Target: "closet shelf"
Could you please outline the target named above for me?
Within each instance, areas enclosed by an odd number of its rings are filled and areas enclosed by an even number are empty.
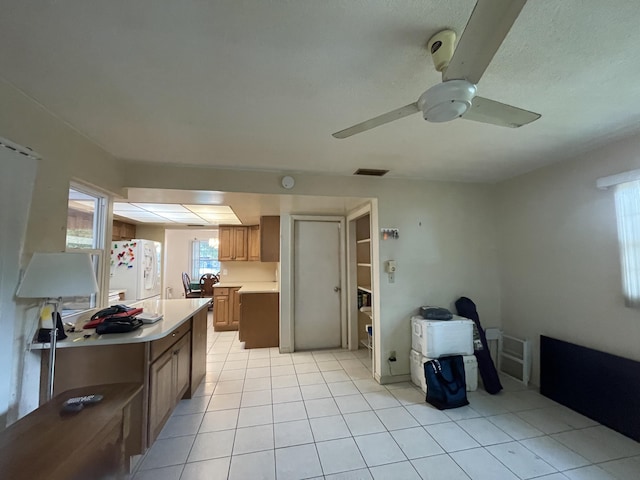
[[[356,289],[364,291],[370,294],[372,294],[371,286],[366,286],[358,285]]]
[[[357,240],[357,243],[360,244],[365,243],[369,243],[371,241],[370,238],[366,238],[368,239],[363,239]]]
[[[357,266],[360,267],[371,267],[371,264],[369,263],[357,263]]]

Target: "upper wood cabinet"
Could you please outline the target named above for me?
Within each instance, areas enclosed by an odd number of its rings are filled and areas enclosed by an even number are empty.
[[[242,226],[219,226],[219,237],[218,260],[221,261],[248,261],[248,227]]]
[[[262,216],[260,219],[260,260],[263,262],[276,262],[280,261],[279,253],[280,253],[280,216]]]
[[[128,223],[123,222],[118,220],[114,220],[112,228],[112,241],[129,240],[136,238],[136,225]]]
[[[249,262],[260,262],[260,225],[251,225],[249,228]]]
[[[219,235],[218,261],[249,261],[278,262],[280,246],[280,216],[261,216],[260,225],[244,226],[219,226]]]

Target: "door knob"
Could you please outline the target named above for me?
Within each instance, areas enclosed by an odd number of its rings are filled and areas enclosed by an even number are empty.
[[[342,289],[338,286],[335,286],[334,288],[334,292],[338,292]]]

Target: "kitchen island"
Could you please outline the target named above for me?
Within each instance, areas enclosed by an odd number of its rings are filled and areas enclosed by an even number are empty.
[[[157,313],[163,315],[163,319],[151,324],[146,324],[133,332],[114,334],[97,335],[94,329],[82,330],[82,325],[88,321],[93,311],[83,315],[76,323],[76,332],[68,333],[67,339],[57,341],[54,387],[54,394],[77,388],[100,384],[123,383],[136,383],[142,385],[142,391],[137,400],[132,403],[131,420],[131,432],[126,451],[130,455],[143,453],[154,441],[180,399],[191,397],[204,377],[206,364],[207,312],[208,298],[191,299],[149,300],[130,304],[130,306],[142,307],[145,313]],[[46,392],[49,344],[33,343],[30,350],[42,350],[41,392]]]
[[[220,282],[214,286],[214,330],[218,331],[239,330],[239,340],[244,342],[246,349],[256,348],[279,347],[279,282]]]

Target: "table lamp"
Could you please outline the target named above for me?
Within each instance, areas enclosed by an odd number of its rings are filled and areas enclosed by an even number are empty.
[[[57,321],[59,317],[58,309],[63,297],[89,295],[97,292],[98,288],[93,265],[89,254],[81,253],[34,253],[26,269],[16,294],[20,298],[38,298],[45,299],[47,304],[52,305],[54,309],[50,339],[50,349],[47,399],[51,399],[53,395],[55,366],[55,358],[57,334]]]

